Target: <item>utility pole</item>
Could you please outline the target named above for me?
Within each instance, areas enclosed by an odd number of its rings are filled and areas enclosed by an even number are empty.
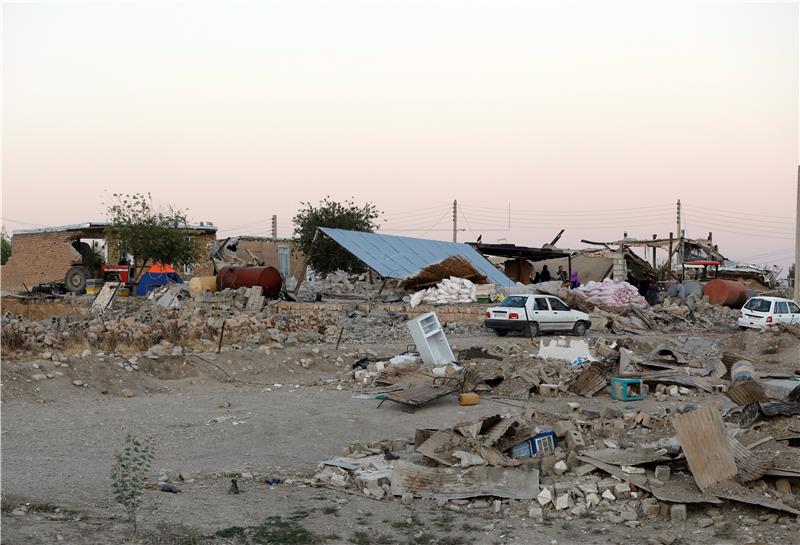
[[[678,198],[677,205],[677,226],[678,248],[678,265],[682,268],[684,260],[683,249],[683,234],[682,227],[681,206],[681,202]]]
[[[273,215],[272,218],[272,238],[273,240],[277,240],[278,236],[277,235],[277,215]]]
[[[453,243],[457,242],[457,200],[453,200]]]
[[[796,216],[796,226],[795,249],[794,274],[794,301],[800,301],[800,282],[798,282],[798,276],[800,276],[800,272],[798,270],[800,263],[800,166],[798,166],[798,182],[797,193]]]

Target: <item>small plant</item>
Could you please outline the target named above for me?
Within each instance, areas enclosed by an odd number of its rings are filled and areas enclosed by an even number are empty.
[[[137,512],[141,502],[146,476],[150,470],[154,455],[154,447],[150,439],[140,440],[136,435],[128,433],[123,451],[115,454],[115,463],[111,472],[112,484],[115,500],[125,508],[133,528],[134,537],[138,535],[137,518]]]

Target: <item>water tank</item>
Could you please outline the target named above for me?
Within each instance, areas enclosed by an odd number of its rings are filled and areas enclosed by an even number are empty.
[[[189,290],[193,292],[212,291],[210,292],[216,291],[216,276],[197,276],[190,279],[189,284]]]
[[[218,273],[216,279],[217,290],[228,289],[237,289],[243,287],[261,286],[265,297],[273,299],[277,297],[280,291],[283,280],[279,271],[273,267],[224,267]]]
[[[704,296],[708,296],[710,304],[729,306],[727,307],[739,308],[746,302],[748,290],[744,284],[735,281],[719,279],[710,280],[704,287]]]

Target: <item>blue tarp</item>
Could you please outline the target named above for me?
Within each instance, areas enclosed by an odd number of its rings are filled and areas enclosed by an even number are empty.
[[[175,272],[146,272],[141,277],[136,287],[136,296],[143,296],[160,286],[173,283],[183,283],[183,281],[179,275]]]
[[[439,262],[451,256],[460,256],[470,261],[473,266],[495,284],[504,286],[513,285],[513,281],[495,267],[472,247],[466,244],[399,236],[320,227],[321,231],[382,276],[386,278],[403,279],[413,276],[425,267]]]

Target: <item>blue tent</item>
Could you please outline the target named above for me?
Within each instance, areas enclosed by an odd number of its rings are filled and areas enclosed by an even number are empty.
[[[136,296],[143,296],[155,289],[166,284],[179,283],[183,283],[182,278],[174,270],[166,272],[158,271],[160,270],[153,271],[153,266],[148,272],[144,273],[140,279],[136,287]]]

